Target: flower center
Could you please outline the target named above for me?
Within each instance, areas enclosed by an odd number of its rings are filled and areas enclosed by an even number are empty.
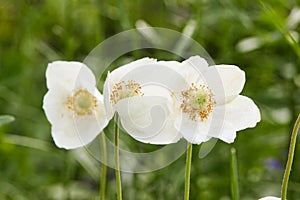
[[[213,97],[213,95],[211,91],[208,87],[204,85],[200,85],[199,88],[194,85],[196,84],[192,83],[191,87],[187,90],[182,91],[182,102],[180,106],[183,112],[188,114],[191,120],[196,121],[199,119],[203,121],[208,118],[213,109],[213,107],[216,103]]]
[[[130,97],[137,96],[141,96],[145,95],[141,92],[141,85],[138,83],[132,80],[130,80],[126,82],[124,81],[122,81],[114,85],[111,92],[110,97],[111,104],[115,105],[119,100]]]
[[[79,115],[91,115],[93,111],[97,106],[97,100],[88,90],[84,89],[80,89],[76,91],[73,96],[69,97],[68,98],[68,103],[67,101],[68,107],[69,109],[75,111],[76,114]]]

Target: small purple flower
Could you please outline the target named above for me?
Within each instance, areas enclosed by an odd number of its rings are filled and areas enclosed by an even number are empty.
[[[264,162],[265,167],[269,169],[273,169],[278,170],[284,169],[283,168],[282,162],[277,159],[278,158],[271,157],[269,158],[267,158]]]

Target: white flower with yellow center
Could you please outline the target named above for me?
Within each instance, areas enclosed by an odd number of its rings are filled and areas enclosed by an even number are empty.
[[[208,63],[202,58],[198,56],[193,56],[178,65],[170,67],[183,76],[187,83],[186,88],[179,91],[175,91],[173,95],[173,103],[172,107],[173,111],[173,117],[175,121],[175,126],[181,133],[186,140],[195,144],[199,144],[208,140],[213,137],[218,138],[228,143],[232,143],[236,136],[236,132],[243,129],[256,126],[256,123],[260,121],[260,114],[259,110],[255,104],[250,98],[240,95],[245,82],[245,72],[233,65],[217,65],[208,67]]]
[[[171,101],[171,91],[164,87],[164,74],[159,72],[167,69],[167,71],[173,71],[166,67],[162,69],[162,65],[154,59],[147,58],[143,58],[120,67],[108,74],[104,86],[104,103],[108,119],[111,119],[116,112],[118,113],[122,126],[128,134],[137,140],[145,143],[156,144],[168,144],[177,142],[181,138],[181,134],[175,129],[169,108],[169,104]]]
[[[96,80],[91,70],[85,65],[79,62],[74,62],[56,61],[48,65],[46,72],[47,87],[49,89],[44,98],[43,107],[47,117],[52,126],[52,136],[55,143],[59,148],[71,149],[81,147],[91,142],[102,130],[108,123],[103,103],[103,97],[97,89],[96,86]]]

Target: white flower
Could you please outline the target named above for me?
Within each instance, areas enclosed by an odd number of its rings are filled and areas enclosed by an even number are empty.
[[[267,197],[260,198],[259,200],[281,200],[281,198],[271,196],[267,196]]]
[[[163,68],[160,63],[153,59],[148,58],[144,58],[120,67],[108,74],[104,86],[104,103],[108,119],[112,118],[115,112],[118,112],[122,126],[126,131],[130,135],[137,140],[145,143],[156,144],[164,144],[175,143],[181,138],[181,134],[175,129],[169,108],[169,104],[171,101],[171,91],[164,87],[166,79],[163,72],[164,71],[175,72],[167,67]],[[177,77],[170,77],[171,79]]]
[[[52,126],[52,136],[56,145],[61,148],[70,149],[81,147],[92,141],[102,130],[108,123],[103,103],[103,97],[97,89],[96,86],[96,80],[91,70],[85,65],[79,62],[72,62],[56,61],[48,65],[46,72],[46,76],[48,91],[44,98],[43,107],[47,117]]]
[[[245,82],[245,73],[237,67],[232,65],[217,65],[208,67],[208,63],[202,58],[198,56],[194,56],[181,63],[176,65],[170,65],[166,62],[164,63],[183,76],[187,83],[186,88],[174,92],[173,99],[172,111],[175,122],[175,126],[181,133],[186,140],[192,143],[197,144],[207,141],[212,137],[218,138],[228,143],[233,142],[236,136],[236,132],[243,129],[256,126],[256,123],[260,121],[260,114],[259,110],[255,104],[250,98],[240,95]]]

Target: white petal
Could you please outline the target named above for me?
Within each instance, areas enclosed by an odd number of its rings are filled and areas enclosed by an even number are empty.
[[[209,136],[220,139],[225,142],[228,143],[233,143],[236,137],[236,131],[233,125],[229,122],[225,120],[225,115],[224,117],[225,112],[223,111],[220,112],[221,109],[214,109],[216,110],[212,112],[210,117],[207,119],[207,123],[210,123],[210,125],[208,133]]]
[[[186,114],[183,114],[181,119],[180,121],[176,121],[175,126],[177,129],[188,142],[195,144],[200,144],[200,143],[208,141],[211,137],[208,135],[209,127],[209,123],[199,123],[190,119]]]
[[[104,124],[100,124],[95,116],[85,116],[79,117],[75,116],[73,117],[71,116],[68,120],[64,119],[65,123],[61,126],[52,125],[52,136],[55,143],[58,147],[67,149],[71,149],[85,146],[89,143],[101,132],[104,127],[100,126]]]
[[[109,122],[109,120],[107,118],[104,106],[104,99],[100,92],[95,88],[95,90],[93,94],[97,99],[97,106],[95,110],[94,111],[94,115],[98,125],[100,127],[101,131],[106,127]]]
[[[184,79],[185,79],[187,85],[184,89],[190,86],[192,84],[190,83],[195,83],[202,79],[203,75],[202,73],[206,70],[207,70],[208,64],[205,59],[204,59],[199,56],[192,56],[186,60],[181,63],[174,61],[159,61],[158,63],[168,67],[175,71],[177,73]],[[172,79],[175,80],[179,78],[177,78]]]
[[[208,65],[207,61],[203,58],[199,56],[193,56],[182,62],[183,67],[185,71],[185,78],[192,82],[190,83],[195,83],[199,81],[199,79],[202,79],[203,77],[203,73],[208,69]]]
[[[74,89],[80,87],[89,88],[94,87],[96,83],[95,78],[92,72],[85,64],[78,62],[77,62],[55,61],[55,62],[48,64],[48,66],[46,72],[47,85],[48,89],[55,89],[61,87],[65,89],[70,91]]]
[[[173,110],[175,121],[175,125],[176,129],[180,131],[184,138],[191,143],[195,144],[199,144],[207,141],[212,137],[221,139],[225,142],[229,143],[233,142],[236,136],[236,132],[233,126],[225,120],[225,111],[220,108],[218,110],[214,110],[207,119],[205,119],[202,121],[198,119],[195,121],[190,118],[187,114],[183,113],[177,107],[177,110]]]
[[[97,135],[101,132],[108,122],[103,112],[105,107],[101,106],[102,108],[96,111],[98,112],[93,115],[85,116],[77,116],[70,113],[66,113],[66,116],[62,119],[64,123],[58,124],[59,125],[53,124],[52,127],[52,136],[55,143],[58,147],[67,149],[71,149],[81,147],[86,145],[96,138]]]
[[[179,101],[176,96],[172,96],[172,104],[168,106],[171,111],[171,118],[174,122],[174,126],[188,142],[195,144],[199,144],[207,141],[212,137],[208,136],[209,124],[199,124],[198,122],[191,120],[189,116],[185,113],[182,112]]]
[[[203,72],[207,70],[208,65],[207,61],[203,58],[197,55],[196,56],[192,56],[186,60],[182,62],[183,64],[187,63],[195,68],[197,68],[197,71],[199,71]]]
[[[143,58],[138,60],[137,60],[127,64],[119,67],[111,72],[112,73],[108,72],[103,88],[104,102],[105,109],[107,114],[107,118],[110,120],[113,116],[115,111],[110,102],[110,94],[114,85],[122,81],[126,81],[129,80],[125,78],[127,74],[138,67],[139,67],[152,63],[156,62],[156,60],[155,59],[147,58]],[[136,79],[132,79],[130,80],[134,80]]]
[[[128,73],[137,68],[157,62],[155,59],[149,58],[146,57],[132,62],[125,65],[119,67],[112,71],[111,74],[109,81],[110,81],[112,87],[115,83],[121,82],[119,81],[124,80],[124,77],[126,77]]]
[[[254,127],[260,120],[260,113],[257,107],[251,99],[247,97],[239,95],[239,96],[230,102],[214,108],[213,112],[207,121],[210,121],[210,127],[208,135],[223,140],[224,142],[231,143],[235,140],[237,131],[251,127]]]
[[[122,78],[123,81],[126,81],[133,80],[140,84],[141,84],[142,88],[149,85],[155,85],[160,86],[170,91],[179,91],[187,87],[187,83],[184,77],[176,71],[167,65],[167,63],[171,65],[173,65],[170,63],[177,63],[174,61],[165,61],[163,62],[158,62],[146,64],[135,68],[134,70],[128,71],[127,72]],[[147,95],[146,92],[145,95]]]
[[[207,69],[203,74],[205,79],[204,80],[206,83],[210,88],[215,96],[215,100],[217,101],[217,104],[222,104],[236,97],[242,90],[244,86],[245,82],[245,75],[244,71],[243,71],[236,66],[230,65],[215,65],[217,66],[212,66]]]
[[[82,145],[86,145],[96,138],[96,137],[105,127],[108,123],[107,119],[106,118],[105,112],[103,104],[98,103],[98,106],[93,115],[78,117],[74,118],[75,126],[77,132],[77,136],[78,136],[80,140]]]
[[[168,110],[167,101],[164,97],[155,96],[147,97],[133,97],[124,99],[119,101],[116,105],[116,109],[119,114],[123,128],[134,138],[139,141],[146,143],[157,144],[168,144],[177,142],[181,136],[177,130],[174,127]]]
[[[110,84],[112,84],[110,80],[110,73],[108,72],[103,88],[104,104],[105,110],[107,117],[108,120],[112,119],[113,116],[115,111],[110,102],[110,95],[113,85]]]
[[[145,85],[142,87],[142,91],[144,94],[144,96],[158,96],[163,97],[171,101],[171,97],[172,91],[167,88],[160,85],[150,84],[149,85]]]
[[[281,200],[281,198],[276,197],[272,196],[268,196],[266,197],[261,198],[258,200]]]
[[[63,88],[56,88],[58,89],[53,89],[48,91],[44,97],[43,104],[43,108],[45,112],[47,118],[51,124],[58,124],[63,123],[64,118],[66,113],[68,112],[67,105],[68,91],[67,91]]]
[[[239,96],[230,102],[226,104],[225,103],[226,111],[225,119],[229,124],[230,122],[237,131],[252,127],[255,127],[257,123],[261,120],[259,109],[251,99],[245,96],[239,95]]]

